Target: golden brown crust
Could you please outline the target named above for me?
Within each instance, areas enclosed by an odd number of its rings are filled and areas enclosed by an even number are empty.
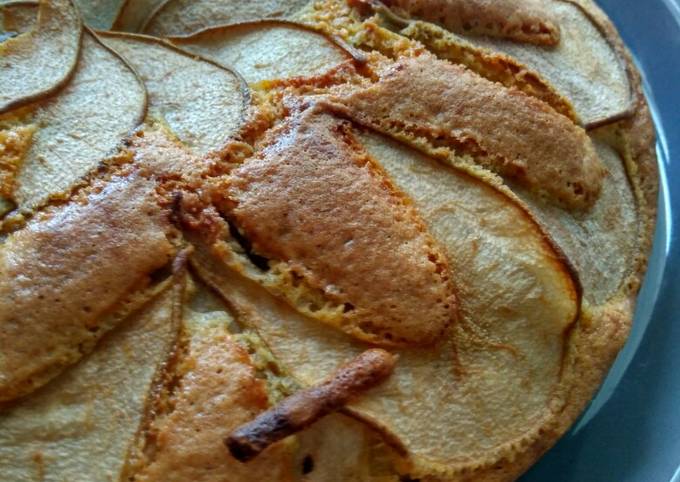
[[[594,136],[616,146],[624,159],[638,203],[639,226],[638,257],[619,293],[600,306],[585,304],[578,323],[564,332],[564,343],[567,347],[562,358],[559,383],[549,398],[546,413],[537,414],[531,429],[497,449],[478,452],[462,462],[409,466],[407,461],[397,468],[424,481],[513,481],[551,446],[567,429],[583,408],[602,379],[628,334],[636,295],[646,263],[654,222],[658,181],[653,146],[653,129],[647,108],[641,93],[639,78],[614,29],[604,15],[588,0],[563,0],[579,5],[598,26],[627,64],[637,103],[629,118],[618,117],[607,119],[607,125],[590,133]],[[141,480],[223,480],[225,472],[238,480],[289,480],[289,457],[264,456],[262,465],[241,466],[227,456],[216,437],[218,432],[223,436],[233,414],[237,417],[246,412],[252,417],[267,406],[261,381],[252,382],[255,378],[250,362],[244,352],[233,349],[233,340],[224,332],[194,344],[182,367],[179,385],[172,403],[180,409],[157,418],[154,424],[161,450],[141,474]],[[162,138],[158,144],[154,139],[141,137],[131,145],[137,154],[135,165],[147,178],[162,181],[162,186],[155,186],[156,192],[165,195],[163,202],[168,203],[177,187],[200,191],[204,173],[223,172],[224,166],[199,166],[200,160],[194,158],[186,165],[187,158],[178,147]],[[212,236],[213,242],[230,229],[216,211],[205,216],[206,223],[215,222],[214,230],[200,234]],[[224,385],[243,382],[243,392],[237,397],[222,400]],[[233,372],[235,380],[212,374],[211,370],[224,359]],[[498,178],[473,165],[480,178],[505,192],[508,188],[497,185]],[[501,426],[499,422],[488,423],[488,419],[481,417],[472,426],[476,430],[480,425],[490,433]],[[342,333],[332,333],[338,336],[327,351],[331,352],[345,342]],[[479,341],[472,336],[462,338],[464,351]],[[336,104],[333,108],[351,118],[350,111]],[[283,326],[283,315],[276,329],[293,330],[293,326]],[[270,220],[263,217],[264,223],[254,226],[265,231]],[[513,113],[516,106],[503,106],[500,111]],[[416,86],[418,97],[426,84],[424,80]],[[204,201],[197,193],[194,197],[200,210]],[[224,214],[234,208],[221,200]],[[402,450],[401,440],[386,440]],[[510,403],[515,411],[521,404],[518,398]],[[220,475],[204,470],[217,465]],[[254,313],[262,307],[256,302],[249,308]],[[422,130],[407,132],[411,136],[424,134]],[[386,404],[391,403],[389,391],[384,395]],[[428,394],[423,393],[416,403],[421,404]],[[455,82],[458,77],[450,75],[445,81]],[[274,130],[271,136],[281,136],[283,132]],[[324,338],[324,326],[316,327]],[[539,350],[539,342],[527,351]],[[410,422],[417,423],[422,417],[413,417]],[[242,287],[235,280],[234,292]],[[461,440],[471,431],[462,430]],[[409,432],[402,434],[405,441],[411,436]],[[561,133],[555,133],[555,139],[562,140]],[[370,424],[374,422],[368,417],[362,422]],[[388,432],[390,427],[380,427],[381,431]],[[536,165],[545,160],[537,156]],[[278,244],[272,243],[273,249],[281,249]],[[273,342],[279,335],[270,333]],[[404,76],[413,84],[413,76]],[[375,126],[386,132],[387,126]],[[307,342],[298,336],[300,345]],[[216,186],[230,188],[228,183]],[[83,202],[87,196],[80,196],[78,200]],[[303,195],[299,198],[304,202],[308,196]],[[232,275],[241,276],[237,269]],[[428,359],[424,353],[419,360]],[[446,437],[439,437],[443,445]],[[246,171],[247,161],[241,167]],[[489,137],[486,132],[480,139]],[[275,474],[272,468],[281,470]]]
[[[518,449],[513,456],[476,468],[465,478],[454,480],[459,481],[509,482],[515,480],[558,441],[581,414],[602,382],[627,338],[632,324],[636,298],[645,272],[653,238],[656,221],[656,210],[659,185],[657,160],[654,149],[655,139],[652,119],[643,93],[640,75],[634,65],[613,24],[592,0],[560,0],[578,4],[586,12],[615,48],[625,63],[634,92],[635,106],[633,116],[619,121],[618,125],[611,127],[622,141],[616,145],[623,159],[638,202],[639,229],[638,242],[638,256],[618,294],[602,305],[587,308],[570,334],[562,384],[562,392],[557,394],[558,408],[553,420],[541,429],[540,437],[530,445]],[[429,482],[448,482],[452,479],[434,477],[424,479]]]
[[[4,129],[0,130],[0,199],[13,200],[16,186],[16,176],[21,167],[25,155],[29,148],[35,127],[33,126],[19,126],[12,129]],[[0,207],[0,217],[3,215],[2,210]]]
[[[425,344],[434,342],[455,315],[455,300],[444,256],[407,199],[389,181],[361,148],[346,124],[311,107],[300,114],[291,116],[281,127],[268,133],[262,151],[232,171],[224,183],[222,210],[251,244],[254,253],[274,261],[283,261],[299,277],[343,309],[338,327],[361,339],[388,344]]]
[[[477,47],[464,39],[440,28],[433,24],[425,22],[411,21],[404,28],[400,30],[399,34],[420,42],[431,52],[441,59],[464,65],[478,74],[492,81],[501,83],[509,88],[514,88],[545,102],[558,112],[567,117],[577,124],[580,122],[572,104],[551,85],[536,71],[529,68],[517,60],[505,54]]]
[[[513,40],[551,46],[560,42],[560,27],[539,0],[388,0],[384,3],[398,8],[417,18],[438,23],[456,32],[507,38]]]
[[[224,440],[233,457],[242,462],[246,462],[260,454],[263,450],[282,439],[306,428],[321,418],[341,408],[364,392],[379,384],[392,373],[397,358],[382,349],[372,349],[364,352],[336,370],[329,379],[320,384],[297,392],[270,409],[260,414],[253,420],[239,427]]]
[[[100,183],[87,194],[83,194],[69,204],[44,213],[32,221],[22,230],[10,235],[0,248],[0,400],[6,401],[28,393],[46,382],[62,369],[84,355],[101,336],[114,326],[107,326],[107,316],[119,308],[126,298],[149,284],[149,274],[169,263],[175,249],[166,237],[170,229],[166,213],[157,207],[154,186],[138,175],[114,179],[107,184]]]
[[[148,460],[132,479],[137,482],[182,482],[190,480],[197,482],[221,482],[225,480],[242,481],[283,482],[293,480],[287,446],[279,444],[271,448],[250,464],[242,464],[230,456],[221,441],[225,433],[252,418],[268,406],[268,398],[263,380],[258,378],[247,352],[234,341],[222,327],[207,327],[192,335],[175,376],[177,385],[169,400],[170,412],[159,414],[151,426],[151,438],[147,444]]]
[[[379,80],[363,89],[352,88],[329,95],[329,100],[344,107],[342,113],[359,122],[389,133],[407,134],[411,137],[423,137],[433,145],[450,147],[459,154],[472,154],[475,161],[505,177],[515,180],[559,203],[563,203],[570,207],[585,208],[595,202],[600,191],[604,170],[585,131],[541,101],[487,80],[462,67],[436,58],[427,53],[416,57],[405,57],[393,62],[377,61]]]

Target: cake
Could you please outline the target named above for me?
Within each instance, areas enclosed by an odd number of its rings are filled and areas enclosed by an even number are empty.
[[[591,0],[269,0],[242,2],[220,0],[20,1],[0,3],[0,402],[0,481],[406,482],[515,481],[566,432],[595,393],[627,337],[653,234],[658,186],[653,127],[636,68],[610,20]]]

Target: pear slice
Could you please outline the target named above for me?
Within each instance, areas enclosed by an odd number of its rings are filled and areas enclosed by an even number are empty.
[[[402,469],[416,477],[435,475],[445,478],[482,463],[492,464],[531,443],[559,409],[559,400],[554,399],[558,390],[568,331],[578,316],[580,302],[579,287],[566,261],[533,219],[512,197],[489,185],[376,134],[362,134],[362,142],[400,188],[410,195],[435,237],[448,250],[453,277],[458,283],[462,320],[453,325],[435,348],[398,350],[399,361],[391,378],[349,409],[350,413],[377,428],[406,457],[407,465]],[[333,331],[300,314],[234,270],[214,263],[199,243],[191,260],[201,277],[217,289],[230,304],[238,322],[257,330],[281,365],[303,385],[317,383],[347,359],[363,351],[367,346],[338,331]]]
[[[28,31],[33,28],[36,22],[38,11],[38,1],[18,0],[4,3],[0,3],[0,41]]]
[[[558,204],[574,209],[586,209],[594,203],[600,192],[604,170],[590,139],[585,131],[538,99],[488,80],[459,65],[454,65],[426,53],[413,57],[402,57],[394,61],[380,59],[373,64],[377,81],[360,87],[339,85],[328,98],[334,103],[344,106],[343,115],[401,139],[428,144],[433,149],[441,146],[508,179],[515,181]]]
[[[393,33],[415,40],[420,43],[439,58],[463,65],[474,72],[490,80],[521,91],[545,102],[558,112],[566,116],[576,123],[581,123],[570,101],[563,96],[537,72],[522,64],[510,56],[472,44],[463,37],[433,23],[404,18],[396,14],[381,2],[372,0],[371,7],[378,14],[381,27],[374,28],[369,35],[362,38],[361,42],[368,47],[381,52],[393,58],[399,55],[401,49]]]
[[[37,21],[34,28],[16,37],[8,39],[0,44],[0,55],[3,59],[0,65],[0,83],[3,87],[0,91],[0,113],[2,113],[58,91],[68,81],[76,66],[80,49],[82,30],[80,16],[70,0],[43,0],[39,5]]]
[[[289,17],[310,2],[309,0],[256,0],[245,2],[225,0],[166,0],[150,17],[144,27],[144,32],[148,34],[163,37],[189,34],[209,27],[247,22],[264,19]]]
[[[223,147],[230,136],[240,127],[249,103],[248,91],[244,81],[232,71],[178,49],[167,42],[151,37],[129,34],[108,32],[100,34],[106,44],[119,53],[135,68],[146,86],[149,97],[149,115],[167,125],[177,137],[197,154],[201,155]]]
[[[120,322],[122,315],[129,312],[165,282],[164,272],[173,258],[176,250],[171,240],[174,233],[169,220],[169,214],[159,203],[155,182],[136,173],[113,177],[107,182],[98,181],[80,192],[69,203],[48,209],[31,219],[24,228],[9,235],[0,247],[0,401],[11,400],[34,391],[91,350],[98,339]]]
[[[215,182],[211,198],[228,225],[218,216],[191,216],[196,211],[188,204],[185,228],[204,238],[202,243],[211,243],[216,262],[240,266],[252,278],[305,314],[359,339],[383,346],[433,345],[456,316],[456,299],[445,256],[406,196],[396,188],[360,146],[352,134],[351,125],[313,106],[290,116],[261,140],[262,148]]]
[[[142,32],[143,27],[151,15],[160,5],[164,3],[164,0],[123,0],[123,5],[113,27],[114,29],[129,32]]]
[[[266,382],[256,368],[247,347],[239,342],[239,335],[232,334],[233,318],[199,285],[198,290],[189,296],[189,302],[184,311],[183,324],[179,342],[180,347],[167,376],[172,386],[163,388],[147,423],[150,436],[145,439],[138,460],[131,464],[130,479],[139,482],[172,482],[225,480],[225,473],[232,482],[292,482],[293,456],[294,445],[287,441],[276,444],[264,452],[261,457],[246,465],[229,456],[222,440],[229,431],[246,422],[268,407],[269,401]]]
[[[601,305],[607,301],[621,288],[621,284],[633,265],[638,242],[639,208],[621,156],[612,147],[600,140],[595,140],[594,145],[608,172],[604,179],[600,196],[591,209],[585,212],[567,211],[538,199],[519,186],[512,186],[513,190],[528,204],[531,210],[574,265],[578,273],[583,287],[584,299],[596,305]]]
[[[504,0],[500,1],[478,0],[384,0],[386,4],[400,9],[417,18],[437,23],[455,32],[509,39],[518,42],[526,42],[541,45],[556,45],[560,39],[560,28],[542,0]]]
[[[146,92],[136,75],[122,59],[100,43],[93,33],[85,33],[81,57],[72,80],[65,89],[56,96],[38,104],[33,114],[32,123],[38,127],[33,136],[32,144],[17,175],[17,186],[14,196],[14,201],[20,211],[31,211],[43,205],[53,197],[66,193],[84,176],[97,167],[103,159],[115,152],[125,135],[143,120],[146,108]]]
[[[250,83],[273,79],[282,79],[294,77],[307,77],[322,74],[357,55],[337,40],[303,25],[285,21],[264,20],[234,25],[210,28],[185,37],[170,37],[172,42],[184,49],[211,59],[225,66],[231,66],[236,70]]]
[[[74,0],[78,7],[82,15],[84,21],[86,25],[93,29],[110,29],[118,17],[123,5],[123,0]]]
[[[163,291],[138,313],[128,319],[117,329],[102,339],[95,351],[52,382],[18,404],[0,412],[0,470],[3,480],[12,481],[86,481],[121,480],[127,453],[137,436],[162,368],[172,350],[178,328],[180,311],[176,308],[181,295],[176,285]]]
[[[550,0],[543,3],[552,12],[561,28],[561,39],[559,44],[553,48],[519,44],[505,40],[469,36],[468,41],[495,51],[499,51],[515,58],[530,68],[538,72],[572,102],[577,113],[586,127],[595,127],[632,115],[634,102],[631,83],[627,71],[626,62],[618,48],[614,45],[600,23],[590,13],[594,6],[590,5],[587,10],[579,0]]]

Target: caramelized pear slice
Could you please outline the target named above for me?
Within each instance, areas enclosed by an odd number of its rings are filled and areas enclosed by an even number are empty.
[[[529,68],[510,56],[475,45],[461,36],[430,22],[406,19],[397,15],[380,2],[372,0],[371,5],[376,12],[380,14],[380,22],[387,30],[375,27],[361,42],[392,57],[399,55],[400,48],[391,31],[419,42],[439,58],[463,65],[480,75],[490,80],[521,91],[545,102],[558,112],[566,116],[576,123],[581,123],[570,101],[563,96],[537,72]]]
[[[588,10],[596,8],[591,4],[586,11],[579,2],[568,0],[551,0],[544,4],[553,13],[560,25],[562,34],[561,42],[555,48],[549,49],[536,46],[522,45],[498,39],[486,39],[478,37],[470,37],[469,41],[493,50],[503,52],[517,59],[530,68],[539,72],[573,103],[577,113],[585,125],[589,128],[608,123],[632,115],[634,101],[631,84],[621,49],[613,44],[611,37],[599,23],[606,20],[594,18]]]
[[[14,200],[21,211],[30,211],[39,207],[55,196],[68,192],[80,179],[94,169],[119,146],[124,136],[142,121],[146,108],[146,92],[135,74],[121,58],[100,43],[92,33],[86,33],[83,38],[82,54],[73,78],[67,87],[55,97],[38,104],[32,120],[39,127],[33,136],[32,144],[17,177],[17,187]]]
[[[498,189],[373,133],[361,136],[366,147],[403,191],[410,195],[437,239],[447,248],[454,276],[460,287],[461,322],[453,325],[435,348],[398,350],[399,359],[392,377],[350,408],[350,412],[374,426],[408,458],[407,471],[417,478],[431,474],[454,480],[454,474],[484,463],[492,464],[531,443],[560,406],[556,397],[567,340],[565,336],[579,313],[579,289],[567,264],[538,225],[516,201]],[[213,285],[230,303],[239,322],[257,330],[281,365],[303,385],[313,385],[326,377],[345,360],[364,350],[365,346],[339,332],[328,329],[287,306],[234,269],[212,262],[212,257],[199,245],[191,260],[201,277]]]
[[[300,24],[282,21],[260,21],[248,23],[211,28],[186,37],[171,37],[170,40],[181,48],[213,60],[224,66],[231,66],[241,74],[250,83],[267,80],[319,75],[352,58],[352,54],[336,40]]]
[[[599,195],[604,170],[585,131],[541,101],[513,89],[509,89],[481,77],[465,68],[436,58],[427,53],[416,57],[403,57],[394,62],[388,60],[377,65],[379,81],[362,88],[340,86],[337,94],[328,96],[330,100],[344,106],[343,114],[361,123],[397,136],[423,139],[435,147],[446,146],[458,155],[471,155],[474,161],[507,178],[512,179],[560,204],[573,208],[589,208]]]
[[[212,244],[216,262],[245,264],[244,271],[304,313],[360,339],[383,345],[433,344],[456,315],[456,302],[444,255],[405,196],[389,180],[358,145],[348,124],[313,107],[292,115],[278,128],[268,133],[259,152],[239,165],[217,183],[213,197],[223,215],[231,223],[232,233],[250,253],[251,259],[265,258],[255,266],[240,258],[227,233],[214,233],[216,222],[210,219],[198,228]]]
[[[97,183],[64,205],[49,209],[34,218],[21,230],[9,235],[0,247],[0,401],[7,401],[29,393],[47,382],[91,350],[98,339],[120,322],[122,315],[144,300],[147,295],[163,283],[158,279],[151,279],[150,274],[168,265],[174,255],[175,249],[169,238],[172,232],[167,213],[158,205],[154,182],[135,174],[124,177],[114,177],[109,183]]]
[[[152,15],[144,26],[144,32],[156,36],[163,37],[189,34],[209,27],[247,22],[264,19],[289,17],[310,2],[306,0],[255,0],[246,2],[218,0],[166,0]]]
[[[42,0],[39,5],[37,21],[35,27],[17,36],[0,43],[0,56],[3,60],[0,64],[0,113],[7,111],[53,93],[61,88],[70,78],[76,66],[81,43],[82,27],[79,14],[70,0]]]
[[[560,42],[560,28],[552,13],[541,0],[384,0],[385,4],[399,9],[416,18],[437,23],[457,33],[465,33],[510,39],[514,41],[553,46]]]
[[[36,22],[38,11],[38,2],[29,0],[18,0],[4,3],[0,3],[0,42],[6,38],[12,37],[28,31],[34,27]]]
[[[120,327],[103,338],[94,352],[37,392],[0,413],[0,471],[4,480],[18,481],[57,480],[84,481],[121,480],[128,449],[134,443],[153,394],[156,380],[173,347],[179,324],[180,313],[177,306],[181,295],[176,286],[162,292],[138,313],[124,321]]]
[[[164,41],[146,36],[118,33],[101,33],[104,42],[124,57],[136,70],[145,84],[149,97],[149,114],[167,125],[178,138],[197,154],[201,155],[222,148],[232,134],[240,127],[249,103],[248,90],[243,80],[232,71],[183,51]]]
[[[618,153],[604,142],[599,140],[594,142],[598,153],[609,173],[604,179],[601,195],[591,209],[586,212],[569,212],[544,202],[517,186],[513,186],[513,190],[527,203],[534,214],[542,223],[551,236],[564,251],[577,270],[583,287],[584,299],[596,305],[600,305],[608,301],[621,288],[621,284],[634,264],[634,258],[638,243],[639,209],[622,159]]]
[[[228,330],[233,321],[227,313],[196,311],[194,302],[185,313],[182,347],[171,373],[174,386],[160,395],[164,398],[158,405],[159,409],[151,412],[154,417],[150,422],[150,433],[156,435],[148,438],[134,475],[129,479],[138,482],[182,482],[187,481],[222,482],[228,474],[228,480],[235,482],[289,482],[293,480],[293,447],[285,442],[274,445],[264,452],[260,458],[246,465],[239,462],[230,456],[222,441],[227,432],[254,417],[269,406],[268,394],[264,380],[259,376],[247,351]]]
[[[86,24],[91,28],[106,30],[112,27],[123,5],[123,0],[74,0],[78,7]]]

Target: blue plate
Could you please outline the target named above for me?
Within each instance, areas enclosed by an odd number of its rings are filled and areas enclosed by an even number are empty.
[[[680,482],[680,242],[676,226],[680,219],[680,5],[677,0],[597,0],[617,26],[624,40],[632,52],[645,79],[646,92],[652,109],[658,135],[657,150],[659,158],[662,189],[659,198],[659,214],[654,247],[647,275],[641,292],[631,335],[598,394],[584,414],[567,435],[535,466],[522,478],[520,482]]]

